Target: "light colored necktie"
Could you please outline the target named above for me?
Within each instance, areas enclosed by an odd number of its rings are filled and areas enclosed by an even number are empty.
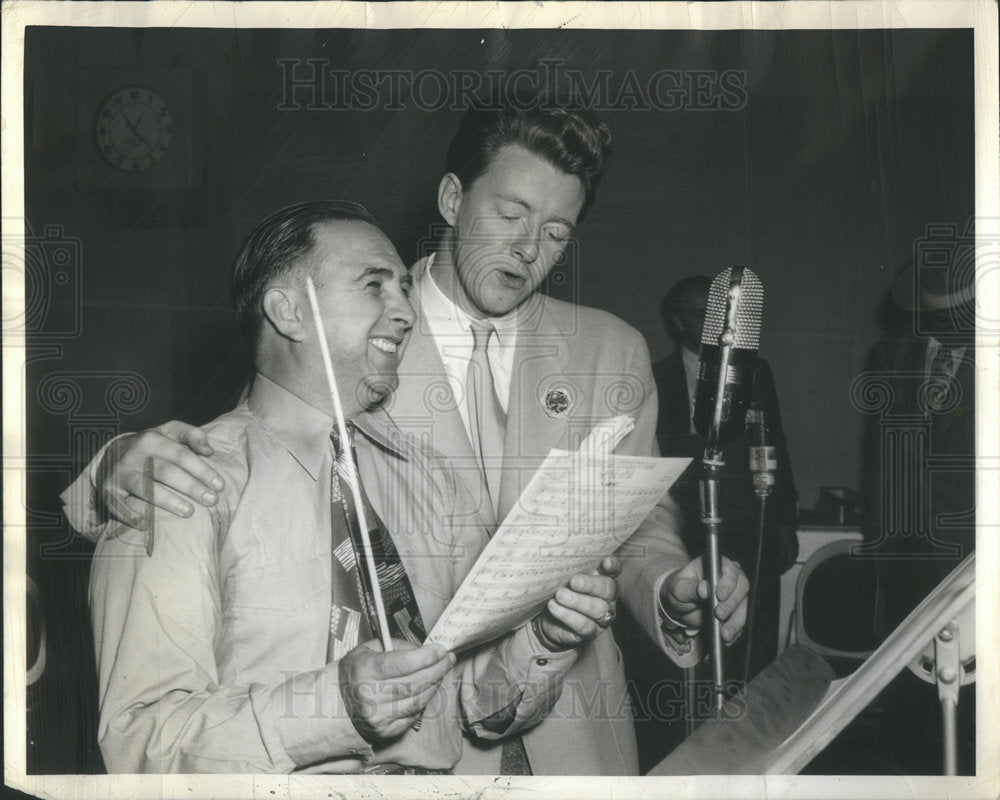
[[[473,449],[479,461],[489,493],[494,512],[497,512],[503,459],[506,415],[497,395],[487,350],[490,337],[496,333],[493,325],[487,320],[472,320],[470,327],[473,337],[473,350],[466,375],[466,395],[470,434]],[[500,775],[531,775],[532,771],[520,734],[505,738],[501,751]]]
[[[493,325],[487,320],[473,320],[470,327],[474,342],[473,350],[466,375],[466,396],[471,443],[481,467],[494,511],[498,506],[504,447],[506,417],[496,392],[487,350],[490,336],[496,334]]]

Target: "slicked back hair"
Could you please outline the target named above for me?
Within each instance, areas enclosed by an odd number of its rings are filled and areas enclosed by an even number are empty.
[[[550,98],[531,97],[470,108],[465,114],[447,152],[446,171],[455,174],[466,189],[487,170],[500,149],[507,145],[520,145],[562,171],[579,179],[585,191],[585,199],[579,216],[581,220],[595,198],[598,183],[605,170],[610,153],[611,139],[610,128],[591,111],[574,101],[560,101]]]
[[[244,334],[256,338],[264,318],[263,299],[266,290],[276,279],[304,267],[315,246],[315,226],[328,221],[359,221],[378,227],[374,217],[360,204],[342,200],[318,200],[295,204],[281,209],[257,226],[245,241],[234,263],[231,285],[231,292],[241,329]]]

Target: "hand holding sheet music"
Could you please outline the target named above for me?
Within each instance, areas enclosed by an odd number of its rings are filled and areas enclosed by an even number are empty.
[[[631,535],[688,465],[691,459],[670,459],[612,455],[616,445],[632,428],[632,418],[618,417],[597,425],[576,452],[551,451],[477,561],[427,639],[455,650],[492,639],[529,621],[571,576],[594,569],[603,558],[618,549]]]

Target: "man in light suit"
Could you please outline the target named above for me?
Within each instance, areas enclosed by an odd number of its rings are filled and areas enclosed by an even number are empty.
[[[646,345],[639,332],[607,313],[550,299],[536,291],[565,250],[575,228],[593,199],[610,151],[610,130],[587,112],[537,101],[468,111],[452,144],[438,192],[438,208],[449,227],[437,252],[413,267],[417,319],[390,411],[399,426],[424,438],[452,463],[479,501],[477,513],[493,527],[503,519],[551,447],[574,448],[597,422],[622,413],[633,417],[635,426],[616,449],[617,454],[659,456],[655,438],[657,399]],[[455,772],[471,774],[636,774],[638,769],[635,739],[620,654],[609,630],[583,649],[549,718],[524,737],[520,759],[501,762],[501,747],[467,744]],[[677,663],[687,666],[701,658],[696,638],[708,589],[699,560],[689,560],[679,536],[680,523],[675,504],[666,496],[622,550],[621,594],[632,615]],[[208,453],[204,440],[191,426],[173,423],[117,446],[99,470],[98,482],[113,513],[131,513],[120,501],[132,495],[181,514],[192,507],[170,490],[207,503],[218,478],[187,450]],[[747,581],[737,566],[724,559],[716,614],[724,621],[723,639],[733,642],[745,622]],[[148,453],[172,463],[149,498],[133,478]],[[487,320],[485,343],[472,328]],[[556,607],[552,615],[569,613]]]

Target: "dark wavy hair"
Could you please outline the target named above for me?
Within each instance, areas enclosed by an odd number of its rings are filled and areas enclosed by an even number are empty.
[[[303,267],[315,246],[315,225],[329,221],[359,221],[378,227],[376,220],[362,205],[345,200],[318,200],[295,204],[281,209],[257,226],[244,242],[234,264],[231,285],[231,293],[243,335],[257,337],[264,316],[262,301],[267,287],[276,279]]]
[[[509,144],[520,145],[544,159],[560,170],[579,179],[585,189],[585,199],[580,214],[581,219],[595,198],[598,183],[605,170],[611,147],[611,130],[597,115],[573,99],[559,100],[549,97],[530,97],[491,103],[470,108],[465,114],[447,152],[446,170],[459,178],[464,186],[468,187],[485,172],[500,149]]]

